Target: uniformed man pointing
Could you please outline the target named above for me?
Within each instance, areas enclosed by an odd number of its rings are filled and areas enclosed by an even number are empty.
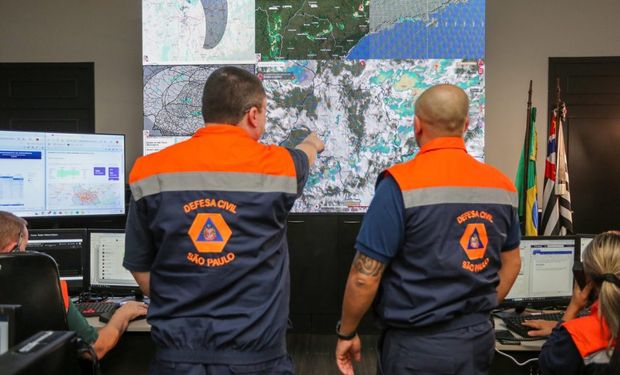
[[[256,76],[235,67],[224,67],[212,73],[205,84],[202,107],[205,125],[188,140],[137,160],[129,176],[132,195],[127,221],[124,266],[131,271],[141,288],[151,299],[148,317],[157,351],[151,370],[155,374],[293,374],[293,368],[286,349],[285,336],[289,311],[289,264],[286,237],[286,218],[307,180],[309,167],[315,162],[317,153],[323,150],[323,142],[312,133],[294,149],[264,145],[258,142],[265,130],[267,100],[261,82]]]

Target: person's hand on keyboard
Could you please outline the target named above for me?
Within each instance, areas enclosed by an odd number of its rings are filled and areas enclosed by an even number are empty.
[[[147,311],[147,305],[142,302],[131,301],[125,302],[112,314],[102,314],[99,319],[106,322],[105,326],[99,330],[99,334],[97,339],[92,345],[96,353],[98,358],[102,358],[106,353],[114,347],[127,328],[130,321],[146,315]]]
[[[147,311],[148,305],[142,302],[132,301],[128,301],[123,304],[116,310],[114,314],[119,314],[125,321],[129,322],[133,320],[146,315]]]
[[[541,320],[526,320],[521,324],[527,327],[532,328],[532,330],[528,331],[528,335],[533,337],[537,337],[539,336],[544,337],[550,335],[553,329],[558,323],[557,321]]]

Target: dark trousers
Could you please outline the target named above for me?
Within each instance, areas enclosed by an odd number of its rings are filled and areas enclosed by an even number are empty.
[[[399,375],[403,374],[430,375],[448,374],[467,375],[482,375],[488,373],[494,353],[495,341],[494,331],[490,321],[467,327],[449,331],[431,332],[417,332],[413,330],[399,330],[389,329],[385,331],[380,344],[377,375]]]
[[[150,370],[150,374],[155,375],[230,375],[234,374],[255,375],[291,375],[295,372],[292,360],[289,356],[284,356],[273,360],[257,364],[245,365],[223,365],[219,364],[215,365],[208,364],[186,363],[163,361],[155,359],[151,364]]]

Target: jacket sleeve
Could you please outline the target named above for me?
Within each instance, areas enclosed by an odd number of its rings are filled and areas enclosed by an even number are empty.
[[[554,329],[542,348],[539,358],[540,373],[543,375],[575,375],[582,374],[584,369],[583,361],[568,331],[563,326],[559,326]]]

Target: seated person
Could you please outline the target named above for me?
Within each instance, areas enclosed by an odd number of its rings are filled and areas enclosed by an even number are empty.
[[[620,231],[611,231],[597,235],[584,251],[583,263],[588,283],[583,290],[575,284],[571,301],[560,323],[538,320],[534,320],[523,323],[535,330],[529,332],[529,336],[545,336],[551,334],[541,350],[539,361],[541,374],[560,374],[564,375],[577,374],[620,374],[620,353],[614,350],[620,327]],[[592,288],[599,296],[592,306],[590,316],[577,318],[577,313],[585,307]]]
[[[147,315],[147,305],[140,302],[131,301],[126,303],[116,310],[109,322],[102,328],[98,331],[90,325],[69,299],[68,303],[67,318],[68,325],[70,330],[75,331],[77,335],[92,346],[98,358],[102,358],[105,354],[115,346],[121,336],[127,328],[129,321],[141,316]],[[25,251],[28,240],[27,221],[8,212],[0,211],[0,253],[15,251]]]

